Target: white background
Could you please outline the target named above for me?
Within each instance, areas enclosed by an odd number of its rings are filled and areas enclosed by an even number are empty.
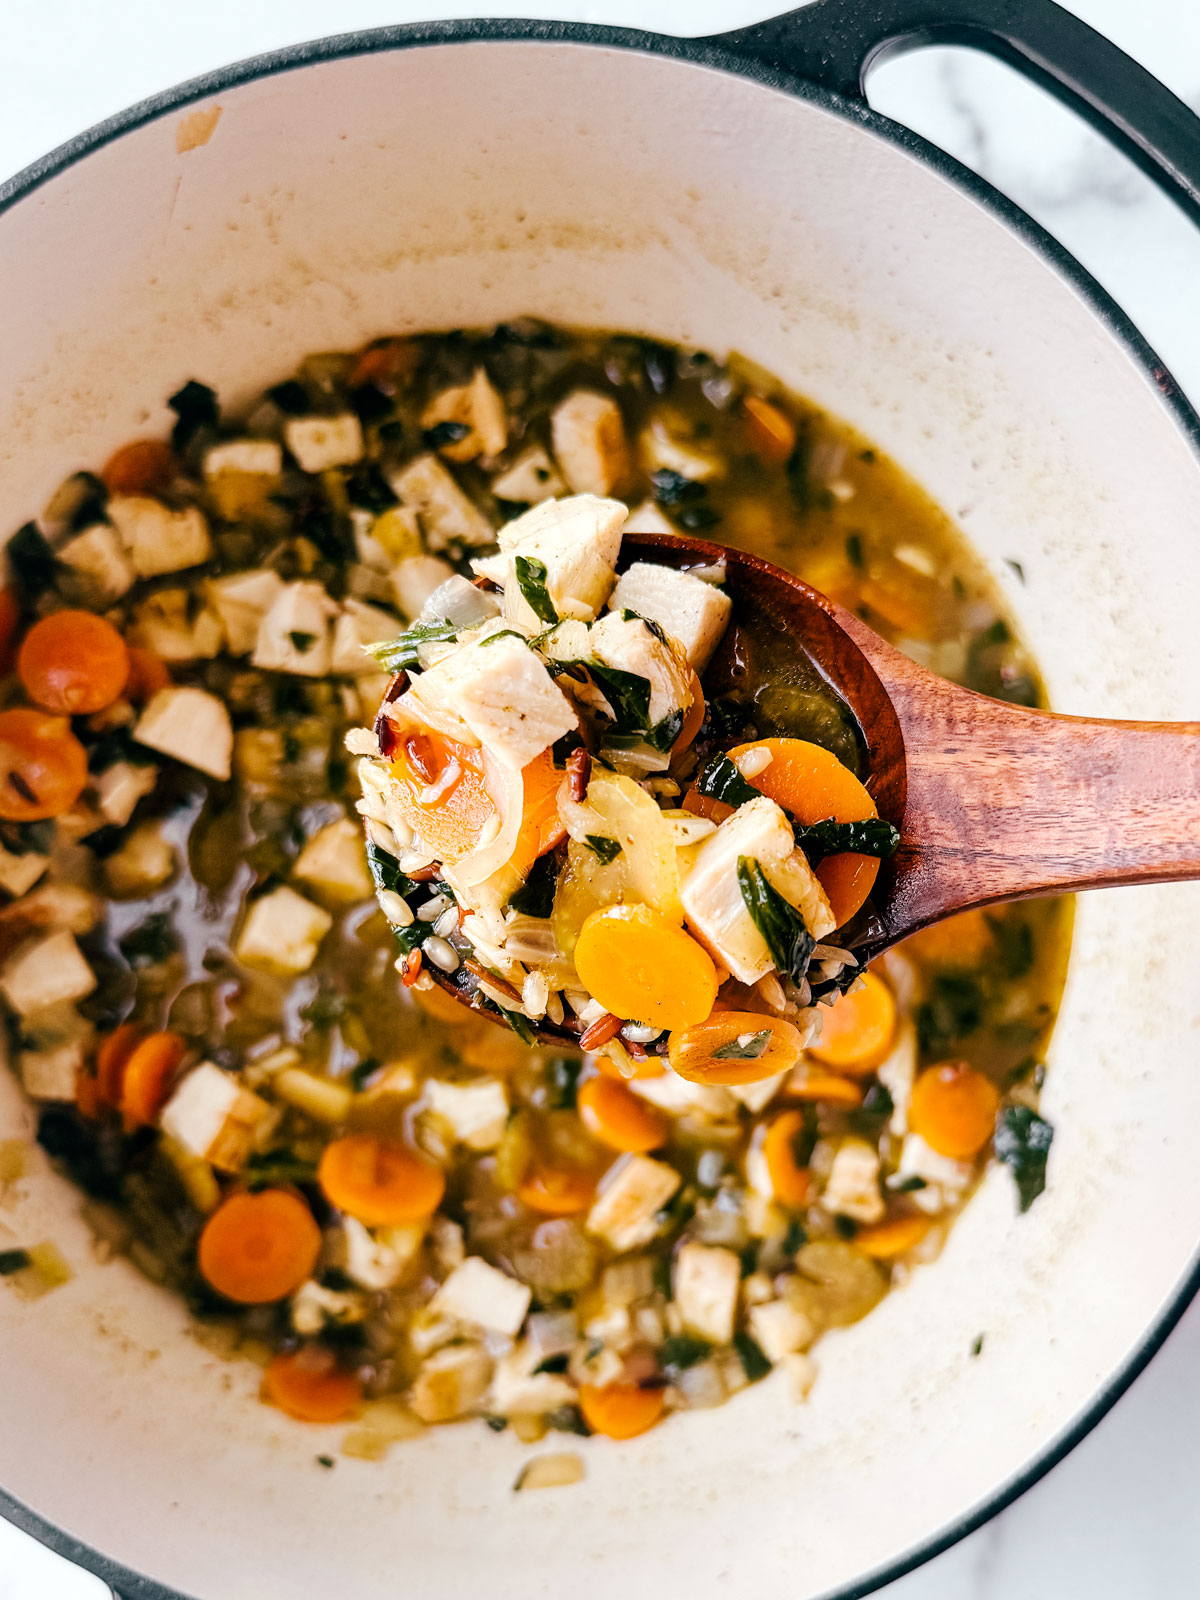
[[[1200,1302],[1133,1390],[1072,1456],[1004,1515],[939,1559],[884,1591],[888,1600],[1193,1600],[1200,1590]],[[778,9],[765,0],[609,0],[593,5],[528,3],[443,7],[424,0],[3,0],[0,12],[0,180],[87,126],[158,90],[231,61],[298,40],[385,24],[464,14],[557,17],[699,35],[751,22]],[[1200,233],[1095,136],[996,64],[964,52],[936,50],[886,66],[871,81],[874,106],[919,130],[981,171],[1053,231],[1115,295],[1198,403],[1200,399]],[[1195,107],[1200,108],[1200,7],[1195,0],[1071,0],[1070,9],[1113,38]],[[97,1600],[108,1591],[0,1521],[0,1600]]]

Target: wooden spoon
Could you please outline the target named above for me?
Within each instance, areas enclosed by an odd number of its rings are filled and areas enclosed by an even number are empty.
[[[1077,718],[1003,703],[949,683],[903,656],[858,618],[792,575],[753,555],[690,537],[631,533],[623,538],[621,567],[640,559],[680,568],[723,562],[735,617],[764,614],[795,640],[853,712],[865,739],[869,775],[865,780],[880,813],[900,829],[901,845],[880,873],[871,897],[876,916],[854,948],[862,963],[930,923],[967,910],[1007,901],[1099,887],[1200,878],[1200,723],[1155,723]],[[449,976],[427,965],[436,982],[467,1004],[462,972]],[[546,1023],[535,1030],[547,1042],[577,1041],[578,1033]]]

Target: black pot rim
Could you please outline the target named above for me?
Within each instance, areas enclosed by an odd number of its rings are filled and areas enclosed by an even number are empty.
[[[404,49],[473,42],[542,42],[625,50],[675,59],[745,77],[793,97],[808,100],[910,153],[1003,222],[1066,279],[1151,382],[1200,461],[1200,419],[1163,362],[1114,300],[1057,240],[992,185],[927,140],[853,100],[721,48],[719,39],[688,39],[602,25],[520,20],[457,19],[440,22],[391,26],[328,37],[267,52],[189,80],[139,102],[59,146],[0,185],[0,215],[81,160],[140,127],[195,102],[266,77],[348,57]],[[1115,1405],[1160,1350],[1200,1289],[1200,1248],[1189,1267],[1125,1362],[1063,1431],[1017,1473],[933,1535],[856,1580],[827,1592],[820,1600],[861,1600],[939,1555],[998,1515],[1060,1463]],[[134,1572],[69,1534],[0,1488],[0,1515],[47,1547],[110,1584],[126,1600],[191,1600],[185,1593]]]

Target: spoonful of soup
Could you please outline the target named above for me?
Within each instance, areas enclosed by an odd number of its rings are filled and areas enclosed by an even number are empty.
[[[690,537],[625,532],[621,503],[584,495],[542,503],[500,531],[500,553],[475,561],[476,580],[449,579],[408,632],[371,650],[393,677],[371,733],[358,734],[369,857],[381,906],[394,928],[405,983],[441,988],[527,1037],[606,1052],[625,1076],[656,1055],[694,1081],[743,1084],[782,1072],[818,1034],[828,1004],[884,949],[946,916],[1003,901],[1088,888],[1200,876],[1200,724],[1112,722],[1066,717],[996,701],[949,683],[909,660],[848,611],[759,557]]]

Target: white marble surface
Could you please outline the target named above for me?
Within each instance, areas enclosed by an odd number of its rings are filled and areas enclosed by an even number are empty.
[[[1130,1393],[1070,1457],[1004,1514],[939,1558],[883,1591],[888,1600],[1192,1600],[1200,1591],[1200,1379],[1200,1301]],[[140,97],[223,63],[294,41],[392,22],[465,14],[560,17],[698,34],[736,26],[783,8],[758,0],[623,0],[438,6],[427,0],[220,0],[189,6],[149,0],[5,0],[0,58],[0,177],[7,176],[61,141]],[[872,78],[871,102],[976,167],[1059,237],[1123,305],[1196,402],[1200,402],[1199,232],[1094,134],[997,64],[963,51],[928,51],[887,65]],[[1200,110],[1200,7],[1195,0],[1072,0],[1071,9],[1111,37]],[[0,1600],[94,1600],[107,1592],[98,1581],[73,1569],[0,1521]]]

